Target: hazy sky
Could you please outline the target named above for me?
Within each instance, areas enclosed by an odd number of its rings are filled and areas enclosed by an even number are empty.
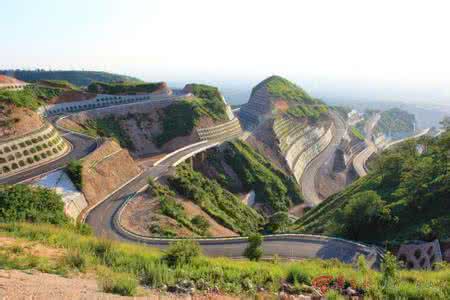
[[[1,2],[0,17],[0,68],[94,69],[131,74],[150,80],[258,81],[271,74],[279,74],[289,78],[321,95],[332,96],[334,90],[338,95],[349,93],[354,97],[407,97],[450,103],[450,1],[415,0],[365,1],[275,0],[271,1],[257,0],[203,0],[71,0],[6,0]]]

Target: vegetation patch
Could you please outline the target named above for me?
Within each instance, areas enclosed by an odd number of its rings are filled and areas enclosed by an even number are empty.
[[[127,148],[133,151],[134,147],[133,143],[125,130],[121,127],[121,119],[115,116],[109,116],[104,118],[90,119],[84,124],[82,124],[85,133],[91,136],[96,137],[96,136],[112,138],[116,140],[122,148]]]
[[[365,140],[364,136],[355,126],[351,126],[351,131],[354,136],[361,141],[364,141]]]
[[[0,185],[0,222],[24,222],[60,224],[64,224],[68,222],[68,220],[64,213],[64,204],[60,195],[49,189],[20,184],[14,185]]]
[[[32,82],[43,80],[62,80],[67,81],[74,85],[79,86],[88,86],[92,81],[107,82],[130,81],[140,81],[137,79],[132,77],[104,72],[92,71],[54,71],[38,69],[30,71],[28,70],[0,70],[0,74],[8,75],[12,71],[12,76],[23,81]]]
[[[71,161],[70,161],[67,167],[67,173],[69,177],[79,191],[82,191],[83,186],[82,177],[82,162],[79,160],[73,160]]]
[[[198,123],[201,117],[206,117],[216,121],[227,121],[226,106],[221,97],[220,93],[217,88],[205,85],[195,84],[190,84],[191,89],[195,97],[183,101],[179,101],[164,108],[161,115],[163,132],[155,137],[155,143],[160,147],[174,138],[191,134]]]
[[[450,268],[444,265],[440,268],[433,271],[416,271],[400,270],[394,258],[388,255],[380,272],[368,269],[364,259],[359,259],[357,266],[348,265],[335,260],[308,259],[296,262],[281,262],[275,259],[270,262],[261,262],[220,258],[212,258],[201,255],[197,244],[191,241],[176,242],[164,254],[153,248],[98,239],[90,235],[82,234],[74,228],[64,228],[47,225],[14,224],[0,224],[1,235],[39,242],[47,246],[62,249],[66,252],[78,251],[86,263],[84,271],[97,274],[100,286],[106,291],[126,295],[136,294],[138,282],[154,288],[175,287],[178,283],[188,281],[193,283],[195,288],[202,291],[217,287],[221,293],[241,295],[252,295],[260,288],[272,294],[288,287],[288,292],[299,293],[312,293],[312,286],[325,292],[329,291],[337,297],[347,287],[357,290],[369,299],[448,299],[450,292],[448,281],[450,274]],[[0,268],[21,266],[22,269],[36,268],[44,272],[78,272],[78,267],[73,267],[74,263],[66,263],[64,259],[57,262],[46,262],[33,256],[23,259],[27,253],[15,253],[9,248],[1,248],[0,253]]]
[[[267,203],[275,212],[280,211],[286,211],[293,203],[298,204],[303,202],[298,186],[294,178],[286,175],[275,167],[266,159],[244,142],[240,141],[227,143],[228,147],[225,155],[226,161],[238,175],[247,190],[254,190],[255,192],[257,201]]]
[[[386,135],[394,135],[400,133],[414,133],[415,116],[405,111],[398,108],[393,108],[382,112],[379,120],[375,128],[375,132],[380,132]]]
[[[133,81],[126,81],[124,82],[114,82],[110,83],[104,82],[93,82],[87,87],[88,92],[100,94],[127,94],[148,93],[152,93],[159,90],[164,87],[165,87],[165,83],[161,82],[153,83],[145,83]]]
[[[41,105],[43,105],[51,99],[62,94],[63,90],[59,89],[43,87],[35,85],[27,85],[23,90],[13,91],[4,90],[0,90],[0,103],[4,102],[36,111]]]
[[[191,200],[200,207],[220,224],[230,229],[235,232],[240,233],[245,235],[258,232],[260,225],[262,225],[263,219],[258,213],[244,204],[234,195],[220,186],[215,180],[211,180],[205,177],[200,173],[194,170],[185,163],[177,167],[177,171],[175,176],[169,178],[169,183],[172,188],[180,194]]]

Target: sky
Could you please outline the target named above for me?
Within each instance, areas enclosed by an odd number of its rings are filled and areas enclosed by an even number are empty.
[[[223,82],[231,84],[253,84],[273,74],[284,75],[318,96],[329,97],[372,98],[419,101],[429,101],[450,104],[450,40],[448,32],[450,25],[450,1],[421,1],[309,0],[276,0],[271,1],[259,0],[188,0],[58,0],[1,0],[0,27],[0,68],[26,68],[103,70],[137,76],[146,80]]]

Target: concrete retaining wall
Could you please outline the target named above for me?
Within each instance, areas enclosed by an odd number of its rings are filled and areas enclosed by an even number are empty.
[[[230,121],[216,126],[205,128],[197,128],[196,130],[199,137],[201,141],[210,140],[218,140],[223,139],[224,136],[236,137],[242,133],[242,130],[238,119],[235,118]]]

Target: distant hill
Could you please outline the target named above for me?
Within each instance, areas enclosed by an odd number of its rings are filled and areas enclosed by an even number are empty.
[[[448,153],[450,153],[450,131],[446,131],[438,138],[424,138],[403,143],[394,148],[384,152],[372,163],[372,169],[367,176],[359,179],[342,191],[330,197],[306,213],[297,223],[295,227],[301,232],[319,234],[335,235],[360,241],[413,240],[419,239],[430,240],[437,238],[441,239],[450,238],[450,181],[448,165]]]
[[[382,133],[389,137],[396,139],[405,137],[414,133],[416,120],[414,115],[407,112],[407,111],[397,108],[392,108],[381,113],[381,116],[374,131]]]
[[[72,84],[79,86],[87,86],[94,81],[103,82],[133,81],[142,81],[136,78],[124,75],[108,73],[107,72],[89,71],[77,71],[73,70],[69,71],[56,71],[36,70],[32,71],[24,70],[0,70],[0,74],[11,76],[24,81],[31,82],[43,80],[63,80],[67,81]]]

